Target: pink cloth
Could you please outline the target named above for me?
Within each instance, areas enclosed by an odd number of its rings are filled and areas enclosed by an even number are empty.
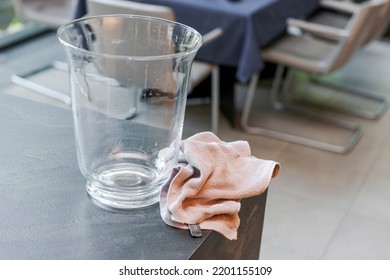
[[[198,224],[201,229],[215,230],[231,240],[237,239],[237,231],[240,221],[238,214],[240,210],[240,200],[246,198],[262,194],[267,188],[272,178],[278,175],[280,167],[279,163],[269,160],[263,160],[251,156],[249,144],[245,141],[224,142],[211,132],[202,132],[182,141],[179,166],[173,169],[169,181],[162,187],[160,203],[161,216],[165,223],[174,227],[187,229],[189,224]]]

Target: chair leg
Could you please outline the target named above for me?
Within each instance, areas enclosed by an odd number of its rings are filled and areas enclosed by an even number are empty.
[[[220,95],[220,91],[219,82],[220,84],[219,78],[220,80],[219,73],[219,68],[218,66],[214,66],[212,72],[212,80],[211,82],[212,86],[211,93],[211,131],[215,134],[219,133],[218,132],[219,116],[219,110],[220,104],[219,106],[220,100],[219,102]]]
[[[254,74],[251,79],[241,118],[241,125],[243,130],[249,133],[261,135],[278,139],[315,148],[317,148],[337,153],[345,153],[351,151],[356,145],[362,134],[362,130],[360,126],[354,123],[334,119],[316,115],[302,110],[282,102],[279,97],[281,90],[279,89],[281,85],[284,69],[280,64],[277,69],[276,74],[271,91],[271,97],[275,109],[291,111],[308,117],[313,120],[330,124],[351,131],[351,136],[345,145],[338,145],[304,137],[288,133],[260,127],[250,126],[248,121],[251,110],[254,95],[256,90],[259,77],[259,74]],[[282,86],[282,92],[286,92],[289,86],[289,76],[291,73],[287,75],[287,81]]]
[[[346,113],[355,116],[367,119],[372,120],[378,119],[385,113],[389,106],[389,102],[387,98],[377,93],[350,85],[345,84],[343,85],[339,85],[314,77],[309,77],[310,81],[315,84],[316,84],[336,90],[345,92],[346,93],[352,94],[380,103],[375,111],[368,111],[362,110],[348,106],[338,106],[336,107],[332,106],[320,105],[320,106]]]

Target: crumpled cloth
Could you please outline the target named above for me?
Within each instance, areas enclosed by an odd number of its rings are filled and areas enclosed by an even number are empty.
[[[201,229],[214,230],[231,240],[237,239],[237,232],[240,222],[239,215],[241,199],[251,197],[262,194],[268,187],[272,178],[278,175],[281,166],[276,161],[259,159],[251,155],[250,147],[247,141],[222,142],[217,136],[210,132],[202,132],[182,141],[179,159],[179,165],[173,169],[169,179],[162,188],[160,196],[160,213],[163,220],[166,224],[178,228],[187,229],[189,225],[199,225]]]

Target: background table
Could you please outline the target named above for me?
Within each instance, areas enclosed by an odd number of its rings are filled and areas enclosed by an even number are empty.
[[[263,66],[263,62],[261,58],[260,49],[282,34],[286,28],[286,19],[289,17],[298,17],[307,16],[318,8],[318,0],[242,0],[237,2],[225,0],[135,0],[144,3],[165,5],[173,8],[177,21],[190,26],[194,28],[203,34],[217,27],[221,27],[224,31],[223,36],[214,43],[202,48],[198,54],[198,58],[206,61],[225,66],[236,67],[236,78],[241,82],[247,82],[253,73],[261,70]]]
[[[224,31],[223,36],[216,41],[201,48],[197,55],[197,59],[220,65],[220,108],[228,122],[234,127],[239,127],[236,115],[234,86],[236,82],[247,83],[253,74],[264,69],[264,63],[262,59],[260,49],[265,46],[284,33],[286,29],[286,18],[291,17],[304,17],[314,12],[319,6],[319,0],[242,0],[238,1],[220,0],[132,0],[144,3],[163,5],[173,8],[177,21],[193,27],[202,34],[220,26]],[[209,91],[210,85],[204,83],[203,87],[198,86],[192,96],[205,96]]]
[[[71,111],[10,96],[0,93],[0,215],[0,259],[258,259],[262,230],[266,198],[266,194],[243,200],[240,213],[241,223],[236,241],[229,241],[216,232],[204,231],[203,238],[192,238],[187,230],[180,230],[165,225],[160,216],[158,204],[143,209],[119,213],[103,210],[94,205],[86,195],[85,181],[78,169],[76,158]]]

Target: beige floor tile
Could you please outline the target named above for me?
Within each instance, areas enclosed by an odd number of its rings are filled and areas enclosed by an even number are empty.
[[[350,214],[344,220],[326,252],[323,258],[326,259],[340,259],[357,260],[361,259],[366,260],[390,260],[390,223],[384,223],[383,220],[379,220],[374,217],[367,218],[365,215]]]
[[[375,172],[368,176],[367,180],[363,187],[358,194],[357,197],[350,210],[352,214],[353,213],[359,214],[366,217],[368,219],[373,218],[388,223],[390,222],[390,209],[389,205],[390,197],[390,176],[389,172],[385,173]]]
[[[324,203],[319,203],[301,196],[283,192],[271,184],[268,196],[267,207],[260,256],[261,259],[294,259],[298,258],[319,259],[321,258],[329,243],[333,234],[337,230],[344,215],[344,210],[338,207]],[[293,251],[297,255],[292,255]]]
[[[390,181],[389,164],[390,151],[389,140],[387,140],[383,146],[383,148],[379,154],[376,161],[373,163],[369,173],[363,181],[363,185],[356,198],[356,199],[351,208],[351,213],[356,213],[366,217],[381,220],[386,223],[390,222],[390,209],[389,205],[390,197]]]

